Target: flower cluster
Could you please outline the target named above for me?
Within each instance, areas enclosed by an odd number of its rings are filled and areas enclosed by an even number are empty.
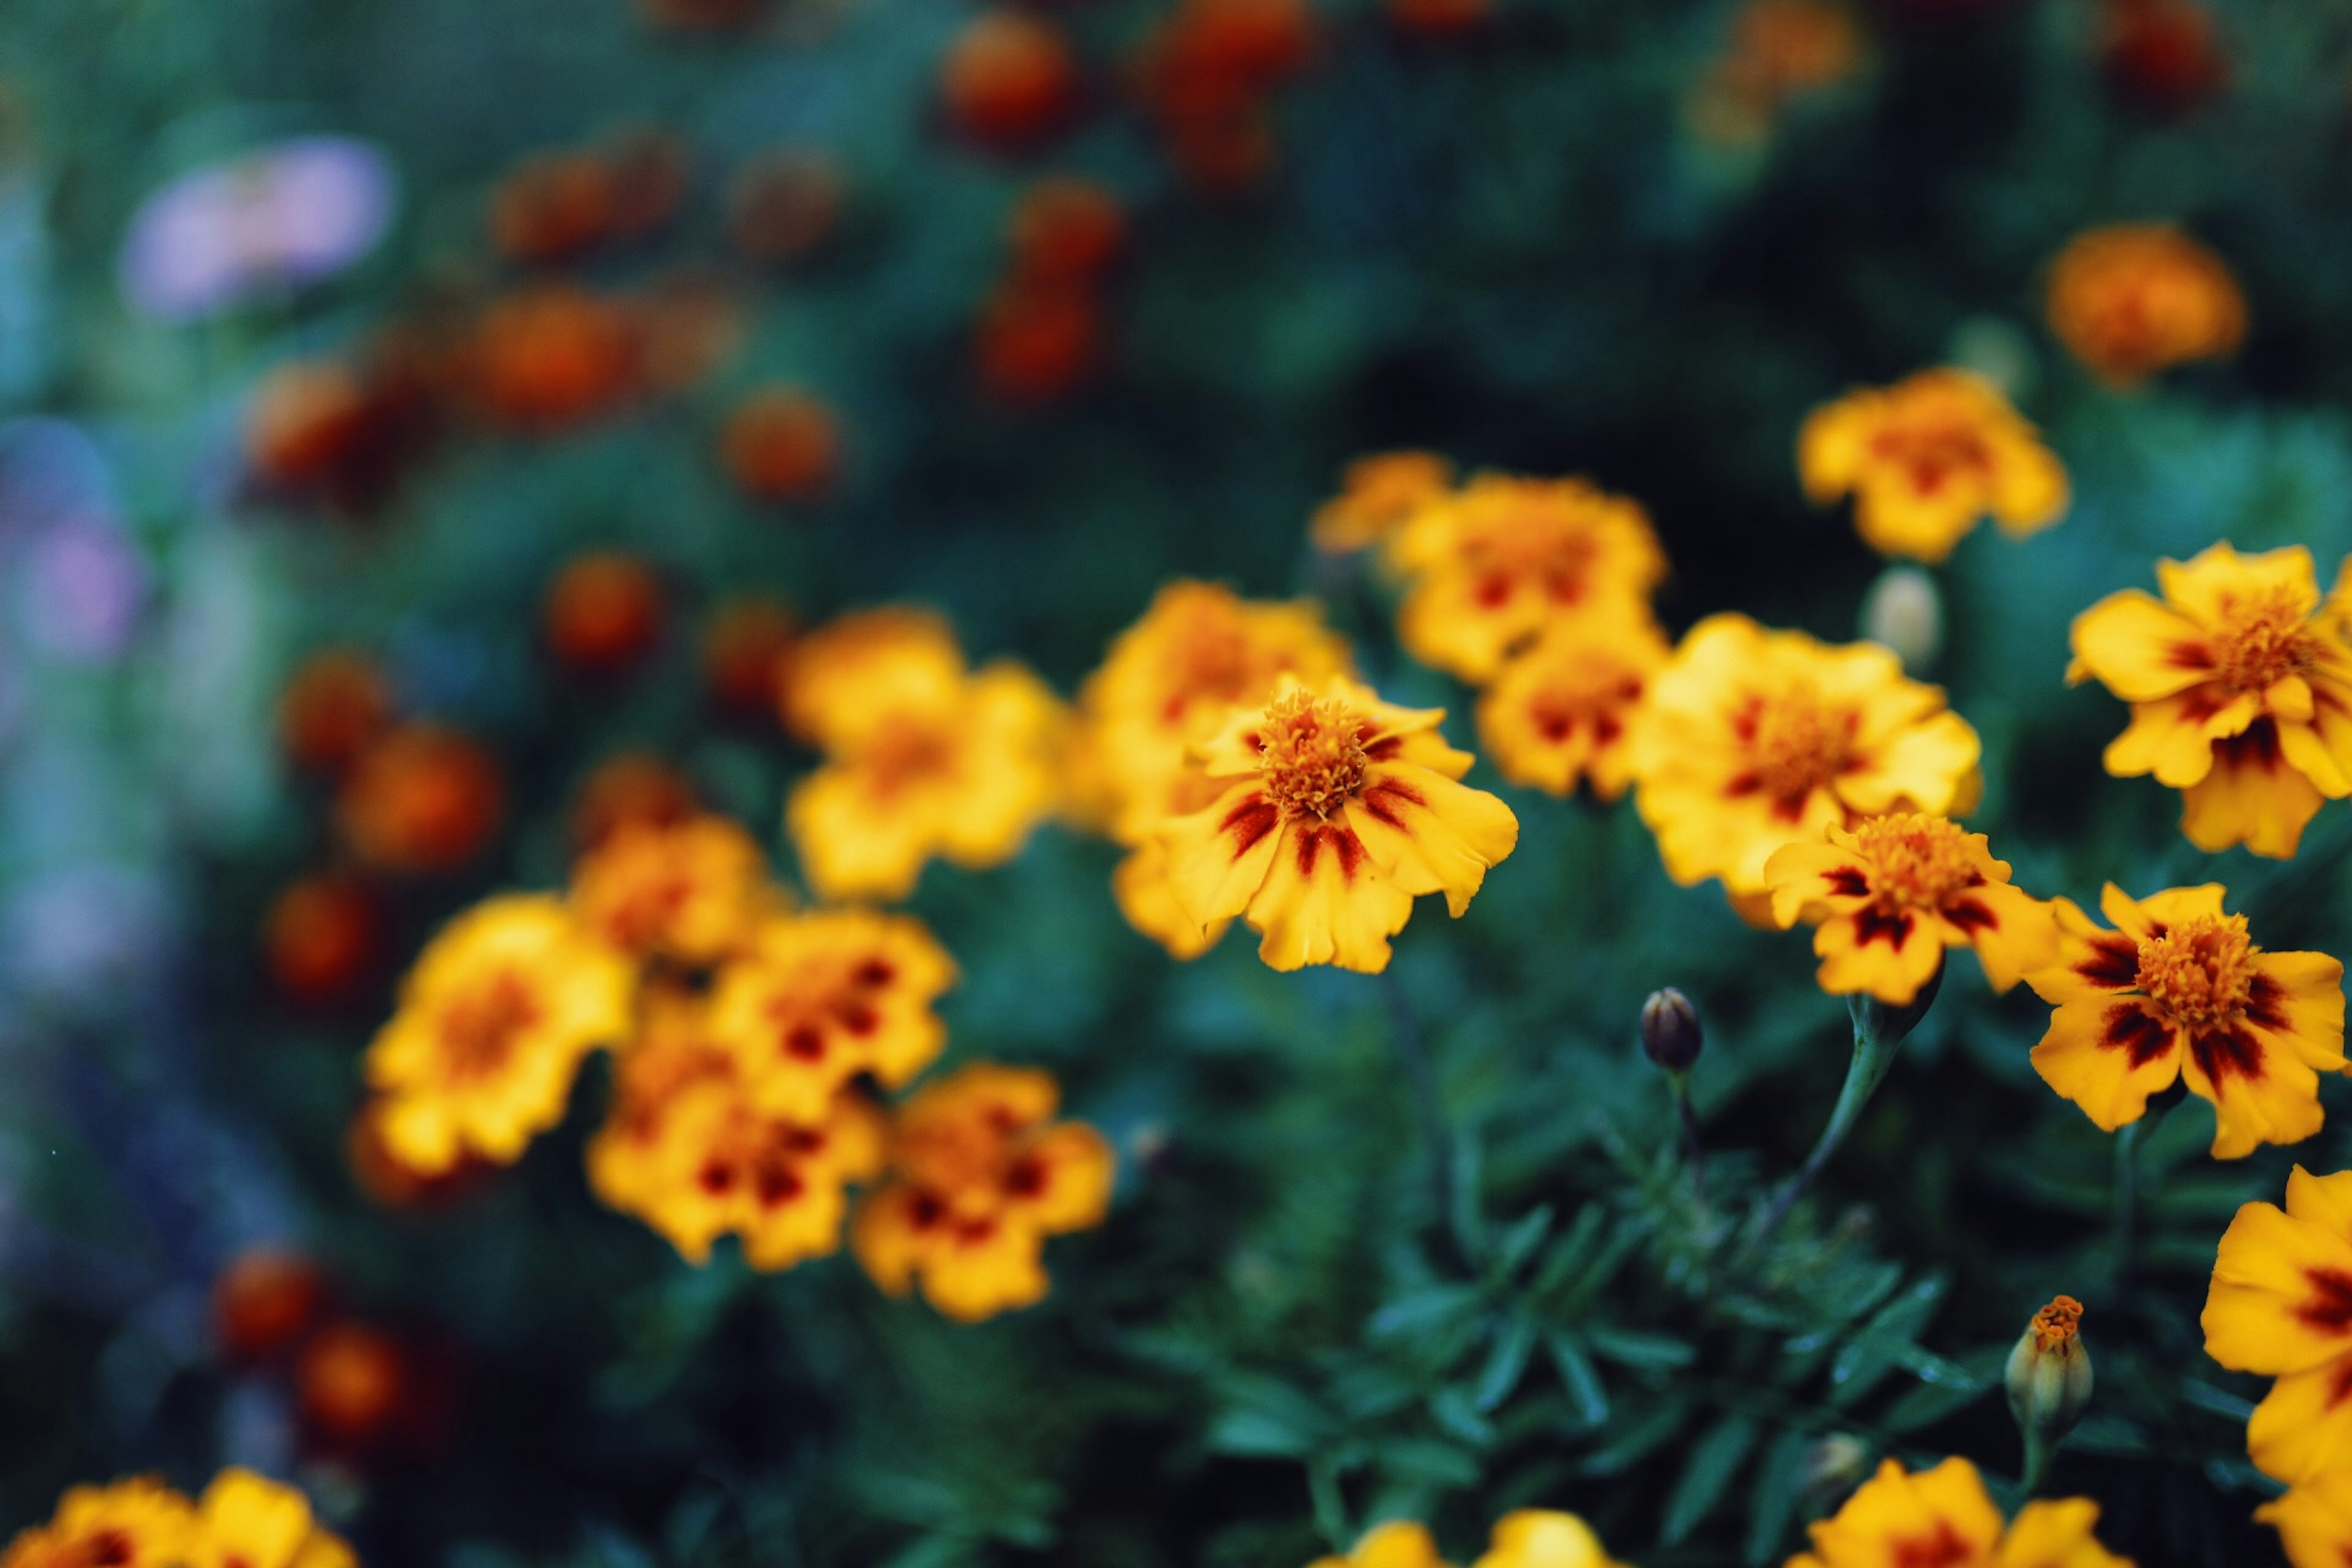
[[[1597,1535],[1580,1517],[1564,1511],[1522,1509],[1505,1515],[1493,1525],[1487,1550],[1475,1560],[1471,1568],[1624,1568],[1607,1553]],[[1415,1521],[1391,1521],[1370,1529],[1347,1554],[1318,1559],[1308,1568],[1450,1568],[1427,1528]]]
[[[76,1487],[65,1493],[49,1522],[23,1531],[0,1554],[0,1568],[355,1568],[358,1559],[343,1541],[314,1518],[310,1501],[301,1492],[241,1468],[217,1473],[200,1498],[192,1500],[148,1477],[105,1485]]]

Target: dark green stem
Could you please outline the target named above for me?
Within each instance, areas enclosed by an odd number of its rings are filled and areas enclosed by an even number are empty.
[[[1391,1018],[1390,1037],[1406,1080],[1429,1167],[1429,1180],[1435,1209],[1434,1222],[1441,1234],[1452,1235],[1455,1209],[1454,1177],[1455,1156],[1451,1129],[1444,1116],[1434,1064],[1404,992],[1392,972],[1383,971],[1380,978]]]
[[[1667,1075],[1675,1097],[1679,1122],[1683,1161],[1690,1174],[1694,1197],[1703,1224],[1705,1219],[1706,1200],[1704,1160],[1699,1129],[1691,1097],[1688,1073],[1674,1072]]]
[[[1895,1061],[1903,1039],[1934,998],[1941,971],[1910,1006],[1894,1014],[1864,995],[1848,998],[1853,1024],[1853,1055],[1843,1086],[1830,1120],[1803,1165],[1777,1193],[1761,1214],[1750,1237],[1751,1247],[1768,1238],[1843,1142]]]

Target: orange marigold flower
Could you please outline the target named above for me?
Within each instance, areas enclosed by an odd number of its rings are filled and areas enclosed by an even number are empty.
[[[1474,31],[1486,22],[1492,13],[1491,0],[1387,0],[1384,9],[1390,23],[1401,32],[1421,37],[1437,39],[1452,38]]]
[[[983,12],[966,25],[940,66],[940,87],[948,119],[959,131],[977,142],[999,148],[1030,144],[1063,126],[1076,106],[1078,65],[1063,29],[1047,21],[1021,12],[999,9]]]
[[[1973,728],[1946,707],[1942,689],[1904,678],[1896,656],[1876,645],[1828,646],[1802,633],[1769,630],[1743,616],[1709,616],[1688,633],[1669,663],[1654,676],[1626,743],[1640,815],[1655,835],[1668,875],[1685,886],[1717,877],[1744,913],[1760,914],[1769,858],[1785,844],[1822,840],[1830,827],[1852,827],[1864,817],[1906,810],[1956,816],[1975,803],[1980,745]]]
[[[666,1170],[664,1136],[667,1109],[689,1086],[709,1079],[734,1081],[732,1058],[709,1039],[707,997],[674,976],[649,976],[641,990],[636,1031],[614,1052],[613,1096],[604,1123],[587,1145],[585,1163],[590,1187],[609,1207],[641,1215],[658,1191]]]
[[[512,295],[489,308],[478,325],[477,350],[482,394],[489,412],[500,424],[543,433],[572,428],[614,410],[634,391],[641,356],[636,323],[619,306],[572,286],[549,285]]]
[[[623,669],[646,655],[660,637],[665,615],[659,579],[645,560],[625,552],[599,551],[578,555],[566,563],[550,585],[542,613],[547,643],[562,661],[584,674],[605,675]]]
[[[393,705],[390,684],[374,659],[352,648],[329,648],[309,657],[297,669],[279,698],[277,717],[280,742],[289,757],[301,767],[325,773],[340,772],[383,732],[390,721]]]
[[[975,337],[977,375],[984,390],[1001,401],[1016,405],[1052,402],[1085,382],[1097,367],[1104,332],[1102,305],[1091,288],[1040,283],[1015,278],[993,293],[982,310]]]
[[[805,501],[819,498],[833,487],[842,460],[839,426],[830,408],[814,395],[799,387],[775,386],[759,390],[738,404],[727,421],[720,440],[721,458],[729,472],[748,498],[763,502]]]
[[[887,1292],[900,1296],[917,1283],[935,1309],[958,1321],[977,1321],[1042,1300],[1048,1288],[1041,1257],[1045,1237],[1098,1226],[1108,1210],[1116,1163],[1108,1142],[1085,1123],[1052,1121],[1059,1090],[1046,1073],[977,1062],[919,1091],[898,1109],[888,1136],[891,1179],[860,1205],[852,1227],[852,1247],[871,1278]]]
[[[1241,914],[1261,933],[1260,957],[1285,972],[1315,963],[1376,973],[1390,962],[1391,936],[1406,925],[1415,896],[1443,891],[1454,916],[1464,913],[1489,868],[1508,856],[1517,840],[1517,819],[1496,797],[1458,784],[1474,758],[1445,744],[1437,729],[1443,711],[1400,709],[1341,675],[1309,685],[1286,674],[1270,704],[1233,709],[1222,729],[1194,747],[1195,769],[1221,791],[1207,808],[1172,819],[1160,828],[1173,895],[1201,929]]]
[[[1883,389],[1861,388],[1810,414],[1799,436],[1798,462],[1804,489],[1818,505],[1853,495],[1856,530],[1879,552],[1937,563],[1988,514],[2011,536],[2027,536],[2060,521],[2070,501],[2066,470],[2029,424],[1987,380],[1965,371],[1935,368]]]
[[[1118,260],[1126,242],[1126,217],[1118,199],[1106,185],[1073,175],[1041,178],[1024,192],[1009,220],[1008,236],[1015,275],[1026,281],[1055,287],[1087,286],[1098,282]]]
[[[1060,802],[1067,719],[1060,701],[1025,668],[1006,660],[967,673],[952,641],[935,642],[936,621],[887,613],[836,637],[819,633],[803,642],[785,694],[786,713],[821,734],[828,760],[793,789],[785,818],[809,885],[824,898],[902,898],[912,892],[928,860],[939,855],[968,868],[993,867],[1016,854],[1030,830]]]
[[[1402,450],[1359,458],[1345,469],[1340,493],[1318,510],[1310,522],[1310,534],[1316,546],[1328,553],[1347,553],[1389,542],[1420,510],[1450,494],[1454,466],[1443,456],[1417,450]]]
[[[1929,1563],[1945,1568],[2132,1568],[2131,1562],[2105,1550],[2094,1536],[2099,1507],[2086,1499],[2028,1501],[2006,1526],[1973,1464],[1954,1457],[1927,1470],[1909,1473],[1893,1458],[1850,1497],[1833,1518],[1810,1526],[1812,1551],[1790,1559],[1786,1568],[1888,1568],[1888,1564]]]
[[[602,158],[585,151],[535,153],[521,160],[496,188],[490,201],[489,226],[494,246],[507,258],[530,264],[568,260],[604,240],[614,216],[615,195],[612,172]]]
[[[870,1073],[887,1088],[902,1086],[936,1058],[945,1041],[945,1029],[932,1004],[957,978],[953,962],[922,924],[911,918],[852,910],[827,910],[775,918],[763,922],[742,952],[721,966],[712,984],[703,1038],[732,1059],[748,1101],[763,1113],[806,1124],[821,1120],[838,1089],[858,1073]]]
[[[356,1321],[343,1321],[324,1326],[305,1343],[296,1367],[296,1399],[304,1420],[318,1436],[346,1448],[370,1448],[389,1439],[402,1418],[411,1369],[401,1343],[388,1332]]]
[[[2322,602],[2311,552],[2298,545],[2246,556],[2220,542],[2186,563],[2158,562],[2162,600],[2134,589],[2110,595],[2075,617],[2068,682],[2095,679],[2132,707],[2132,723],[2105,749],[2105,766],[2116,777],[2152,773],[2159,783],[2184,791],[2183,831],[2195,846],[2210,853],[2242,843],[2258,856],[2290,858],[2321,802],[2352,794],[2352,630],[2340,608],[2349,578],[2340,575],[2335,596]]]
[[[378,943],[378,919],[374,903],[362,885],[341,876],[320,875],[302,878],[283,889],[272,904],[264,922],[263,949],[270,976],[280,992],[299,1003],[320,1004],[347,995],[369,969]]]
[[[779,600],[754,595],[729,600],[716,608],[705,627],[702,641],[702,660],[707,688],[718,705],[741,716],[773,716],[784,677],[784,660],[790,656],[798,626],[794,616]]]
[[[2352,1467],[2319,1473],[2257,1509],[2253,1518],[2276,1529],[2290,1568],[2336,1568],[2352,1558]]]
[[[505,784],[498,765],[474,740],[453,730],[425,722],[396,727],[363,752],[344,778],[336,804],[337,823],[345,840],[362,860],[385,870],[414,873],[448,870],[470,861],[486,847],[505,816]]]
[[[239,1253],[213,1282],[212,1305],[215,1336],[225,1355],[238,1361],[258,1362],[290,1352],[320,1314],[328,1296],[326,1279],[317,1265],[300,1254],[272,1247],[257,1247]]]
[[[1577,1515],[1553,1510],[1518,1510],[1506,1515],[1493,1526],[1488,1550],[1475,1561],[1472,1568],[1623,1568],[1608,1555],[1596,1533]],[[1390,1521],[1370,1530],[1347,1555],[1318,1558],[1308,1568],[1448,1568],[1433,1538],[1424,1526],[1412,1521]]]
[[[1631,781],[1625,735],[1652,675],[1666,662],[1671,651],[1656,626],[1645,617],[1601,626],[1575,617],[1553,621],[1528,649],[1508,661],[1477,701],[1476,719],[1480,741],[1505,779],[1564,797],[1587,780],[1596,798],[1613,802]]]
[[[624,827],[635,823],[657,827],[685,821],[698,810],[692,784],[676,768],[651,752],[621,752],[602,761],[581,784],[570,813],[571,837],[575,849],[584,853]]]
[[[704,816],[669,826],[632,825],[622,828],[584,856],[574,868],[570,896],[572,910],[592,932],[621,952],[643,958],[660,957],[689,964],[713,963],[742,944],[757,918],[776,898],[768,885],[766,856],[747,832],[725,817]]]
[[[65,1493],[49,1522],[21,1531],[0,1555],[0,1568],[79,1568],[103,1563],[126,1568],[182,1568],[194,1542],[194,1514],[187,1499],[149,1476],[103,1485],[75,1487]]]
[[[2075,359],[2109,384],[2127,388],[2174,364],[2231,353],[2244,337],[2246,303],[2232,275],[2216,254],[2169,224],[2113,225],[2074,237],[2051,268],[2045,307],[2050,327]]]
[[[2242,1205],[2221,1241],[2201,1321],[2207,1353],[2226,1368],[2277,1379],[2247,1426],[2248,1453],[2257,1467],[2280,1480],[2298,1484],[2352,1469],[2352,1172],[2316,1177],[2298,1164],[2286,1184],[2284,1208],[2263,1202]]]
[[[518,1159],[531,1138],[560,1120],[581,1059],[592,1049],[626,1035],[633,978],[628,962],[586,932],[557,898],[509,894],[490,899],[453,920],[429,943],[402,984],[398,1009],[368,1047],[364,1065],[369,1084],[382,1096],[381,1131],[392,1154],[426,1175],[447,1171],[469,1152],[503,1164]]]
[[[2210,11],[2191,0],[2105,0],[2098,48],[2111,87],[2158,115],[2183,115],[2221,92],[2229,84],[2231,63]]]
[[[1785,928],[1801,920],[1816,926],[1815,952],[1822,960],[1818,982],[1831,994],[1865,993],[1892,1006],[1908,1005],[1939,971],[1948,947],[1973,947],[1994,990],[2006,992],[2021,976],[2054,963],[2058,955],[2058,932],[2052,907],[2011,886],[2010,864],[1990,858],[1986,835],[1968,833],[1942,816],[1902,813],[1865,819],[1851,830],[1831,826],[1828,844],[1792,843],[1772,853],[1764,868],[1775,921]]]
[[[2039,1075],[2106,1131],[2140,1118],[2151,1096],[2184,1078],[2189,1091],[2216,1107],[2215,1158],[2242,1158],[2263,1143],[2294,1143],[2320,1131],[2317,1071],[2346,1071],[2341,963],[2318,952],[2268,952],[2252,943],[2245,917],[2222,913],[2223,888],[2209,883],[2134,900],[2111,884],[2104,889],[2100,908],[2116,930],[2102,929],[2067,899],[2054,900],[2062,939],[2058,963],[2025,976],[2029,984],[2055,1008],[2049,1029],[2031,1056]]]
[[[1649,594],[1666,573],[1666,561],[1642,507],[1578,479],[1549,480],[1482,473],[1456,492],[1418,506],[1390,543],[1390,559],[1411,581],[1399,613],[1399,636],[1416,658],[1477,684],[1492,679],[1507,658],[1564,613],[1635,620],[1647,617]]]
[[[315,1519],[309,1500],[298,1489],[270,1480],[249,1469],[232,1468],[218,1472],[199,1500],[186,1568],[356,1568],[357,1559],[348,1544]]]

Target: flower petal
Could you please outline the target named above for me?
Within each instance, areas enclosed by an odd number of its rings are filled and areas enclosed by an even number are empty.
[[[2058,1094],[2076,1104],[2101,1130],[2110,1131],[2144,1115],[2149,1097],[2170,1086],[2179,1073],[2181,1058],[2178,1033],[2138,998],[2099,997],[2066,1002],[2056,1008],[2043,1038],[2030,1052],[2034,1069]]]

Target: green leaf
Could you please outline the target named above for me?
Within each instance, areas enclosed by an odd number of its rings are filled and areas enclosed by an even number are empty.
[[[1443,1430],[1475,1447],[1483,1449],[1491,1446],[1496,1438],[1495,1429],[1459,1388],[1446,1388],[1437,1393],[1429,1402],[1429,1408],[1433,1417]]]
[[[1697,1356],[1695,1348],[1684,1341],[1666,1335],[1627,1330],[1606,1325],[1592,1325],[1582,1331],[1595,1354],[1622,1365],[1643,1370],[1673,1370],[1689,1365]]]
[[[1745,1561],[1753,1568],[1762,1568],[1780,1560],[1800,1493],[1800,1479],[1808,1448],[1816,1439],[1812,1434],[1794,1429],[1784,1432],[1768,1449],[1754,1476],[1749,1493],[1748,1527],[1744,1546]]]
[[[1514,1314],[1505,1325],[1478,1379],[1473,1397],[1475,1407],[1481,1413],[1491,1412],[1505,1400],[1522,1377],[1538,1336],[1536,1322],[1525,1314]]]
[[[1504,1232],[1496,1243],[1494,1264],[1496,1273],[1507,1278],[1515,1273],[1533,1254],[1549,1234],[1555,1216],[1554,1209],[1549,1204],[1540,1205],[1516,1222]]]
[[[2233,1425],[2242,1425],[2250,1419],[2254,1408],[2253,1402],[2195,1378],[2183,1378],[2179,1386],[2183,1402],[2194,1407],[2221,1416]]]
[[[1433,1439],[1400,1438],[1378,1444],[1371,1452],[1374,1463],[1406,1479],[1453,1488],[1465,1488],[1476,1485],[1483,1474],[1475,1456],[1457,1447]]]
[[[1929,1367],[1933,1381],[1958,1381],[1966,1376],[1948,1363],[1922,1351],[1912,1342],[1943,1297],[1948,1285],[1940,1276],[1930,1276],[1911,1287],[1874,1314],[1865,1325],[1832,1358],[1829,1404],[1839,1409],[1849,1408],[1897,1367],[1915,1364]]]
[[[1605,1221],[1605,1210],[1596,1203],[1580,1209],[1566,1232],[1549,1247],[1542,1267],[1528,1283],[1528,1292],[1538,1299],[1549,1299],[1565,1284],[1574,1271],[1586,1261]]]
[[[1583,1426],[1598,1427],[1608,1420],[1610,1408],[1605,1388],[1585,1347],[1575,1335],[1556,1330],[1546,1336],[1546,1344]]]
[[[1688,1407],[1668,1398],[1655,1402],[1646,1413],[1627,1423],[1620,1423],[1614,1442],[1587,1457],[1579,1468],[1588,1476],[1607,1477],[1623,1473],[1678,1435],[1689,1414]]]
[[[1718,1505],[1740,1467],[1746,1462],[1760,1436],[1760,1426],[1753,1416],[1735,1414],[1723,1418],[1697,1443],[1667,1502],[1662,1526],[1662,1542],[1672,1546],[1687,1538]]]
[[[1385,1305],[1372,1315],[1367,1330],[1375,1338],[1386,1339],[1423,1333],[1441,1326],[1451,1324],[1485,1306],[1485,1294],[1478,1287],[1465,1284],[1443,1284],[1425,1288]]]

